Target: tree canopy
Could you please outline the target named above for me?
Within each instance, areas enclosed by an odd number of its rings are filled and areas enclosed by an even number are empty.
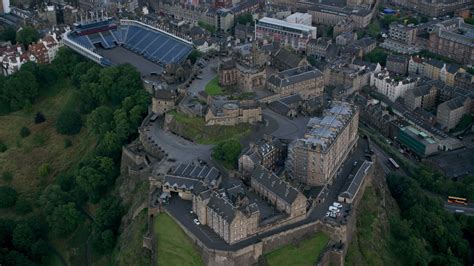
[[[25,47],[26,48],[27,48],[29,44],[36,42],[39,40],[39,34],[37,30],[32,27],[28,26],[26,26],[16,33],[16,41],[23,44]]]
[[[18,196],[16,190],[13,188],[5,186],[0,186],[0,208],[8,208],[14,206],[17,200]]]
[[[214,147],[212,156],[216,159],[222,161],[228,165],[229,166],[235,167],[237,163],[241,150],[241,146],[239,142],[238,141],[234,139],[230,139],[230,140],[223,141],[219,143]]]
[[[58,133],[66,135],[73,135],[79,133],[82,127],[82,119],[79,113],[77,111],[69,109],[67,109],[62,111],[59,116],[56,122],[56,129]]]

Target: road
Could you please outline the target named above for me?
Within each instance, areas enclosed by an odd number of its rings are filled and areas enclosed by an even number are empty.
[[[207,62],[208,64],[203,70],[202,68],[202,73],[198,75],[201,79],[195,79],[190,85],[188,89],[188,92],[191,96],[193,93],[197,93],[196,94],[201,91],[204,91],[205,87],[209,81],[218,76],[217,75],[215,68],[217,68],[218,60],[218,58],[212,58]]]
[[[445,210],[455,213],[462,214],[470,216],[474,216],[474,206],[470,205],[465,206],[456,204],[445,203],[444,208],[445,206]]]
[[[161,126],[158,120],[150,123],[149,127],[149,131],[146,132],[148,138],[150,138],[162,148],[168,154],[168,158],[172,158],[184,163],[191,163],[199,158],[205,160],[209,162],[211,152],[213,145],[206,145],[198,144],[191,142],[171,133],[164,131]]]

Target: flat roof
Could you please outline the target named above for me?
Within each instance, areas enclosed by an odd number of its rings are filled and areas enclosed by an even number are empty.
[[[302,24],[292,23],[282,20],[266,17],[263,18],[258,21],[260,22],[277,25],[283,27],[290,28],[303,31],[311,31],[316,30],[316,27],[304,25]]]

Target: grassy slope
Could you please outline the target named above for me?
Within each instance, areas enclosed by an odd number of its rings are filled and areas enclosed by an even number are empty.
[[[155,219],[155,232],[157,239],[157,261],[158,265],[204,265],[198,253],[190,240],[177,224],[165,213],[160,213]]]
[[[390,233],[389,226],[389,217],[392,215],[398,215],[396,210],[381,206],[382,199],[391,197],[388,192],[384,196],[381,191],[372,186],[368,186],[357,210],[357,228],[353,238],[350,244],[346,258],[346,265],[402,265],[397,257],[393,252],[393,240]],[[385,204],[386,207],[392,204]]]
[[[206,126],[203,118],[197,117],[189,117],[181,113],[173,112],[172,114],[174,115],[179,126],[183,130],[180,130],[184,137],[191,139],[199,143],[208,144],[214,144],[221,141],[232,138],[240,138],[250,133],[250,125],[246,124],[241,124],[234,126]]]
[[[316,260],[319,256],[320,252],[325,248],[329,240],[329,237],[321,233],[317,233],[317,234],[310,238],[302,241],[296,246],[291,244],[271,252],[265,255],[269,266],[275,266],[300,265],[315,265]]]
[[[44,187],[53,182],[58,173],[67,171],[76,165],[84,155],[92,151],[95,144],[95,138],[84,129],[78,134],[74,136],[64,136],[56,133],[54,124],[61,110],[67,106],[74,104],[72,98],[75,91],[66,80],[47,91],[43,91],[39,100],[32,106],[25,110],[12,113],[0,117],[0,139],[8,146],[8,150],[0,155],[0,172],[9,171],[14,175],[13,180],[7,183],[0,179],[0,184],[13,186],[23,198],[29,199],[32,203],[36,201]],[[68,239],[52,239],[52,245],[73,265],[84,265],[84,258],[85,242],[89,233],[88,225],[84,224],[77,229]],[[46,177],[42,178],[38,176],[38,169],[44,162],[51,165],[51,173]],[[6,217],[15,219],[20,218],[13,210],[1,210],[0,217]],[[46,122],[39,124],[34,124],[34,119],[36,112],[42,112],[46,118]],[[61,265],[59,258],[52,254],[47,260],[46,265]],[[24,125],[31,130],[31,135],[22,139],[19,134],[20,130]],[[66,138],[72,141],[72,147],[64,149],[64,142]],[[39,207],[33,203],[33,207]]]
[[[0,139],[8,146],[8,150],[4,153],[0,153],[0,159],[1,171],[11,171],[14,175],[13,180],[8,184],[16,189],[21,196],[34,201],[43,188],[54,181],[55,174],[66,171],[79,162],[82,157],[94,148],[95,138],[83,129],[80,133],[74,136],[64,136],[56,133],[54,124],[59,113],[62,109],[69,104],[73,104],[72,97],[74,91],[68,82],[60,82],[56,88],[53,88],[28,110],[15,112],[4,116],[0,116]],[[45,178],[38,177],[38,168],[45,163],[51,164],[51,173]],[[34,115],[40,111],[46,116],[46,122],[39,124],[34,124]],[[25,138],[21,138],[19,134],[20,130],[24,125],[31,130],[31,135]],[[64,139],[71,139],[74,146],[64,149]],[[13,215],[13,212],[1,212],[5,215]],[[0,179],[0,184],[7,185],[4,181]]]
[[[205,91],[208,95],[212,96],[216,95],[220,95],[223,93],[223,89],[219,86],[218,81],[218,77],[216,77],[210,81],[209,82],[205,87]]]
[[[127,240],[120,243],[121,244],[120,251],[115,254],[119,265],[149,265],[150,261],[150,255],[148,251],[142,247],[143,236],[144,236],[147,230],[147,210],[145,209],[140,213],[130,225],[126,228],[126,232],[122,232],[121,238],[125,238]]]

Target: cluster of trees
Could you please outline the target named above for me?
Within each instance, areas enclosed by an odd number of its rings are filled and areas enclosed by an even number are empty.
[[[469,243],[462,236],[467,233],[472,235],[474,232],[472,228],[472,221],[461,224],[458,217],[456,217],[444,210],[442,201],[436,198],[427,195],[416,181],[412,177],[397,175],[390,175],[387,179],[388,185],[392,195],[399,205],[401,212],[401,219],[391,219],[391,229],[397,244],[395,249],[407,265],[462,265],[468,262],[469,250]],[[471,224],[470,229],[466,225]],[[461,218],[464,219],[473,219],[471,218]]]
[[[379,63],[383,66],[387,65],[386,64],[387,59],[388,55],[383,49],[379,48],[375,48],[372,52],[369,53],[364,56],[364,60],[374,63]]]
[[[0,101],[8,102],[12,110],[17,110],[25,107],[34,102],[40,94],[39,90],[52,86],[61,81],[70,80],[76,91],[73,95],[73,103],[61,112],[55,124],[58,132],[62,134],[76,134],[84,124],[89,131],[97,137],[96,148],[84,157],[77,165],[65,173],[60,173],[56,178],[56,182],[45,188],[40,195],[38,202],[41,212],[39,225],[43,225],[42,231],[34,229],[34,237],[30,236],[29,246],[18,246],[11,239],[17,226],[11,228],[12,236],[6,235],[0,229],[0,241],[6,241],[5,249],[0,250],[0,264],[27,265],[31,263],[14,263],[23,260],[40,262],[41,258],[32,247],[39,240],[46,241],[49,230],[56,237],[62,238],[69,237],[85,220],[90,220],[91,228],[90,240],[94,246],[94,252],[102,253],[109,252],[114,248],[117,237],[121,218],[124,212],[120,201],[113,188],[120,169],[121,147],[136,137],[138,127],[146,114],[150,100],[149,96],[143,89],[139,73],[130,64],[104,68],[84,59],[68,49],[62,49],[53,63],[48,66],[29,64],[24,65],[19,72],[0,81]],[[5,208],[20,204],[15,191],[7,187],[0,187],[0,200]],[[95,213],[90,214],[84,207],[88,202],[96,204],[97,208]],[[41,122],[45,120],[44,114],[36,114],[35,121]],[[44,243],[45,253],[49,252],[48,245]]]
[[[241,145],[238,140],[234,139],[230,139],[228,140],[222,141],[217,144],[213,149],[212,157],[215,159],[223,162],[226,167],[230,168],[234,168],[237,164],[238,160],[241,150]]]
[[[13,44],[18,43],[16,42],[23,44],[25,48],[27,48],[29,44],[30,44],[39,40],[39,34],[37,30],[32,27],[28,26],[26,26],[17,32],[14,27],[8,27],[4,29],[4,30],[0,32],[0,40],[5,41],[9,41]]]
[[[6,219],[0,219],[0,246],[2,247],[0,250],[0,264],[5,265],[36,265],[35,261],[40,263],[50,250],[47,241],[47,227],[38,216],[33,216],[29,218],[21,221],[17,221]]]
[[[1,110],[6,113],[19,110],[29,106],[34,103],[40,95],[47,91],[56,83],[58,78],[57,69],[60,65],[53,64],[49,65],[38,65],[32,62],[26,62],[15,74],[5,77],[0,75],[0,105],[2,105]]]
[[[248,23],[248,24],[253,26],[254,25],[254,21],[253,17],[251,13],[244,13],[246,14],[239,15],[237,18],[237,23],[245,25]]]

